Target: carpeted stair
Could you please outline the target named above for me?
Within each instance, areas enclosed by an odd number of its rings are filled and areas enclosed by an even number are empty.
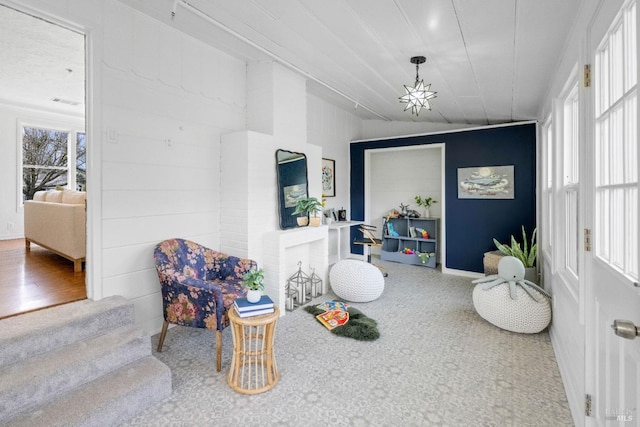
[[[85,300],[7,319],[0,321],[0,425],[15,426],[93,426],[118,425],[150,406],[156,404],[171,394],[171,374],[168,367],[151,355],[151,340],[134,326],[134,307],[123,297],[116,296],[97,301]]]

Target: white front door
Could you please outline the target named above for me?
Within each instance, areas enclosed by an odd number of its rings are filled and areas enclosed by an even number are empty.
[[[634,0],[603,0],[589,31],[589,53],[593,70],[590,113],[593,139],[589,145],[589,162],[593,175],[585,187],[593,209],[586,213],[586,227],[591,229],[591,251],[586,253],[585,261],[588,298],[586,322],[587,363],[586,368],[587,392],[591,398],[591,414],[586,417],[586,425],[601,425],[640,426],[640,338],[626,339],[616,335],[612,326],[617,319],[629,321],[640,328],[640,289],[638,285],[638,139],[637,128],[638,116],[636,88],[638,79],[637,56],[637,12]]]

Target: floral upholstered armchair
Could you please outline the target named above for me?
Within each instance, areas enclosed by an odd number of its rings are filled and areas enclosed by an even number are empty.
[[[153,254],[162,292],[164,322],[157,350],[161,351],[169,323],[178,325],[209,329],[216,331],[216,370],[221,372],[222,331],[229,323],[227,313],[236,298],[245,296],[246,290],[241,286],[243,274],[258,267],[255,261],[231,256],[202,246],[194,242],[182,239],[171,239],[158,243]]]

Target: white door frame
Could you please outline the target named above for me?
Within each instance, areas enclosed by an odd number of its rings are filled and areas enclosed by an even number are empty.
[[[50,10],[46,10],[40,7],[31,7],[22,3],[17,3],[11,0],[2,0],[4,4],[16,10],[53,23],[85,35],[85,133],[88,144],[86,150],[87,174],[86,261],[85,266],[86,270],[85,281],[88,298],[98,300],[104,297],[102,282],[102,198],[101,147],[102,141],[101,124],[102,108],[98,100],[102,99],[100,80],[100,69],[103,41],[100,29],[61,18],[68,15],[65,4],[61,2],[47,5]],[[24,3],[34,3],[28,1]]]

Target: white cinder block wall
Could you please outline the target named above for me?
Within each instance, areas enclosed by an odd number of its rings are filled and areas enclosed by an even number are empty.
[[[301,152],[307,156],[309,195],[321,198],[321,168],[322,148],[306,143],[306,87],[304,78],[276,63],[258,62],[248,65],[247,113],[249,130],[223,135],[221,139],[221,250],[253,259],[265,270],[266,291],[280,306],[284,307],[284,292],[287,277],[296,272],[296,260],[305,258],[304,270],[308,271],[310,247],[318,248],[317,236],[310,240],[308,234],[318,235],[318,230],[308,228],[285,231],[279,230],[278,191],[275,151],[279,149]],[[326,230],[322,230],[319,247],[326,248],[315,255],[319,259],[314,263],[318,274],[323,278],[327,273]],[[298,246],[303,250],[294,252],[288,248]]]

